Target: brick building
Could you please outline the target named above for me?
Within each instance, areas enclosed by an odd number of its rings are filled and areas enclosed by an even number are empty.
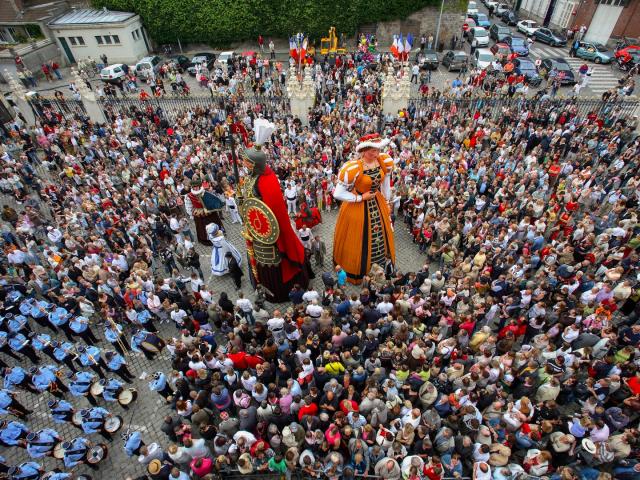
[[[640,0],[520,0],[519,13],[521,17],[532,19],[555,28],[563,29],[578,28],[583,25],[588,28],[584,38],[605,44],[622,36],[634,38],[640,37]]]

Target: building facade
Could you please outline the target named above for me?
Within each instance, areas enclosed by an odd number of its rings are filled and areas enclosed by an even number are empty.
[[[524,18],[529,18],[545,25],[560,29],[568,29],[586,27],[585,40],[606,44],[623,37],[640,38],[640,0],[520,0],[519,15]]]
[[[69,63],[73,63],[90,58],[99,62],[102,54],[106,55],[109,64],[117,63],[134,64],[141,58],[147,55],[150,49],[149,41],[139,16],[134,13],[91,9],[72,9],[50,21],[48,26],[59,45],[63,55]]]
[[[521,0],[519,11],[519,15],[524,18],[528,18],[557,29],[563,30],[571,27],[573,22],[574,13],[577,7],[580,3],[580,0]]]

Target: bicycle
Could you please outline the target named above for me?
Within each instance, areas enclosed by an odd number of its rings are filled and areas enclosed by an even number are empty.
[[[96,64],[95,60],[89,58],[89,59],[78,61],[77,65],[79,72],[84,73],[88,78],[93,78],[105,67],[101,64]]]

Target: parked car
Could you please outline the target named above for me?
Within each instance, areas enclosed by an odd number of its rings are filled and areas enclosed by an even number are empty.
[[[472,65],[481,69],[484,69],[490,65],[495,61],[495,57],[489,49],[483,48],[476,50],[471,58]]]
[[[506,58],[511,54],[511,50],[509,46],[506,43],[500,42],[493,45],[490,50],[494,56],[501,59]]]
[[[510,10],[511,7],[506,3],[499,3],[495,8],[494,10],[495,14],[499,16],[500,15],[506,11]]]
[[[423,54],[424,56],[424,68],[431,70],[436,70],[439,65],[439,61],[438,56],[436,51],[432,49],[426,49]]]
[[[123,80],[121,79],[126,76],[127,69],[124,64],[114,64],[103,68],[100,72],[100,79],[108,83],[119,83]]]
[[[510,47],[511,51],[519,56],[529,56],[529,50],[528,46],[527,39],[519,36],[511,35],[513,36],[506,36],[503,41],[506,44]]]
[[[224,51],[219,54],[216,63],[217,63],[221,65],[226,65],[229,58],[232,58],[235,53],[234,51]]]
[[[511,10],[507,10],[500,15],[500,17],[505,24],[511,26],[515,26],[519,22],[519,18],[516,13]]]
[[[488,8],[493,7],[495,8],[498,4],[499,2],[491,0],[483,0],[484,5]]]
[[[475,1],[470,1],[468,2],[467,11],[467,15],[478,13],[479,10],[477,5]]]
[[[542,77],[540,76],[534,63],[530,60],[526,58],[517,58],[513,60],[514,67],[514,71],[518,74],[523,74],[526,80],[531,86],[536,87],[540,85],[542,81]]]
[[[562,58],[557,57],[555,58],[547,58],[542,60],[538,69],[539,74],[547,79],[554,68],[558,71],[561,85],[572,85],[576,83],[576,76],[568,63]]]
[[[442,59],[442,65],[448,69],[448,71],[461,70],[467,67],[468,61],[468,56],[466,52],[462,51],[448,51]]]
[[[576,52],[576,56],[582,58],[593,61],[594,63],[601,64],[608,64],[614,59],[614,52],[610,50],[602,44],[593,42],[580,42],[580,45]]]
[[[555,30],[550,29],[545,27],[541,27],[536,30],[533,34],[534,39],[554,47],[563,47],[567,45],[567,40],[566,36]]]
[[[146,79],[150,77],[154,77],[158,73],[161,66],[161,59],[157,56],[149,56],[143,58],[135,65],[134,70],[137,76],[142,79]]]
[[[511,35],[511,30],[508,26],[504,26],[496,24],[493,24],[489,30],[489,34],[490,38],[496,42],[502,42],[505,37]]]
[[[529,20],[522,20],[517,23],[517,30],[524,34],[528,36],[532,36],[539,27],[535,21]]]
[[[169,57],[169,61],[176,64],[179,70],[182,71],[186,70],[190,65],[191,67],[191,60],[187,57],[183,55],[174,55],[176,56]]]
[[[476,47],[485,47],[489,45],[489,40],[488,31],[482,27],[473,27],[469,32],[467,39],[470,44],[472,43],[475,38],[476,42]]]
[[[195,54],[191,61],[192,65],[187,69],[191,76],[195,76],[196,72],[196,64],[204,64],[208,70],[212,70],[215,60],[216,56],[212,53],[207,52],[205,53],[199,53]]]
[[[473,19],[476,25],[484,28],[488,28],[492,25],[488,18],[486,14],[482,13],[475,13],[468,16],[472,19]]]

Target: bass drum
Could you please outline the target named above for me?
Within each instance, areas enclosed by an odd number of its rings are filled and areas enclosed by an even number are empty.
[[[143,342],[141,343],[141,347],[149,352],[157,354],[161,352],[165,345],[164,341],[154,334],[148,334],[145,338]]]
[[[59,442],[54,446],[53,453],[53,457],[59,460],[63,460],[65,451],[63,447],[64,442]]]
[[[90,464],[95,465],[99,463],[106,458],[108,452],[108,448],[106,444],[99,444],[90,448],[87,453],[87,462]]]
[[[133,388],[128,388],[130,389],[125,389],[120,392],[117,399],[119,404],[124,407],[128,407],[131,403],[135,401],[137,397],[137,390]]]
[[[121,416],[113,416],[109,417],[105,420],[104,425],[104,430],[109,433],[112,434],[118,431],[122,426],[123,421]]]
[[[95,397],[99,397],[104,391],[104,389],[103,384],[102,386],[98,380],[91,385],[90,390],[91,395]]]
[[[81,426],[82,424],[82,419],[81,410],[79,410],[75,412],[72,417],[72,423],[76,426]]]

